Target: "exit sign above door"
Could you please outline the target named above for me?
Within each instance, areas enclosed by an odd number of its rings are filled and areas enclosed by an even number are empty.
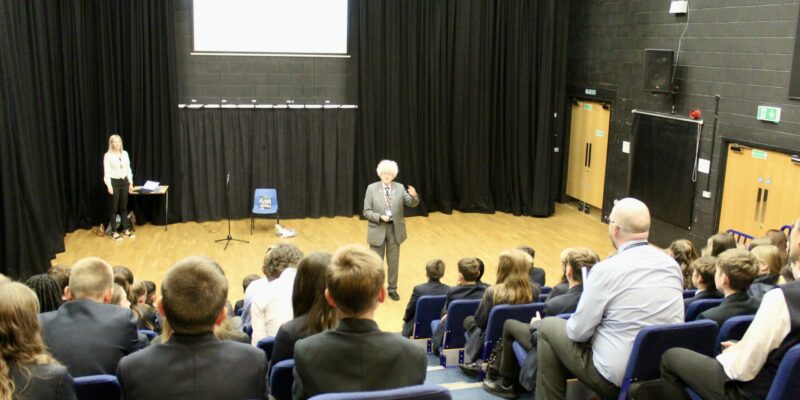
[[[776,123],[780,122],[781,108],[777,107],[767,106],[758,106],[757,119],[759,120]]]

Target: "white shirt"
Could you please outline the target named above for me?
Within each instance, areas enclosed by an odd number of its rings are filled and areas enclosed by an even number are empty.
[[[715,358],[722,366],[727,376],[731,379],[745,382],[754,379],[761,370],[765,364],[769,353],[779,347],[791,330],[791,325],[788,307],[782,289],[768,291],[763,297],[759,308],[752,322],[741,341],[731,346]]]
[[[276,336],[278,330],[282,324],[293,319],[292,294],[296,272],[296,268],[286,268],[277,279],[270,281],[265,291],[258,292],[253,299],[250,311],[253,331],[252,336],[252,344],[256,345],[260,339],[270,336]]]
[[[245,291],[245,299],[244,304],[242,310],[242,325],[250,325],[251,316],[250,309],[251,311],[252,302],[257,293],[266,291],[269,284],[269,280],[265,276],[259,279],[250,283]]]
[[[663,252],[641,241],[630,241],[620,246],[616,255],[598,263],[593,267],[584,283],[584,290],[574,314],[567,322],[566,333],[569,339],[575,342],[591,341],[593,352],[593,365],[603,377],[617,386],[621,386],[635,338],[641,329],[649,325],[684,323],[683,288],[683,275],[677,263]]]
[[[128,179],[129,184],[132,184],[133,180],[132,172],[130,164],[130,160],[127,152],[123,150],[118,155],[110,152],[106,152],[103,159],[104,169],[104,175],[103,179],[106,186],[111,187],[111,179]]]

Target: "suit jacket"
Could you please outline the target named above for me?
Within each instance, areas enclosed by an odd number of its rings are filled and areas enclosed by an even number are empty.
[[[533,267],[529,274],[530,281],[533,283],[537,283],[540,287],[545,285],[546,273],[544,269],[536,267]]]
[[[29,374],[24,372],[17,366],[10,368],[9,373],[10,378],[15,383],[14,399],[59,400],[76,400],[73,378],[64,366],[56,364],[45,364],[43,365],[27,365]]]
[[[119,364],[117,375],[127,400],[167,399],[176,400],[222,400],[267,399],[267,360],[263,351],[247,344],[224,340],[219,340],[211,333],[200,335],[188,335],[174,334],[167,343],[152,346],[123,358]]]
[[[381,221],[381,216],[386,214],[386,206],[385,195],[382,182],[371,183],[367,188],[365,195],[364,203],[363,216],[369,220],[367,236],[367,240],[370,245],[379,246],[384,243],[386,234],[387,223]],[[399,244],[406,240],[407,236],[404,218],[404,206],[415,207],[419,204],[419,198],[414,198],[406,191],[404,186],[397,182],[392,182],[391,187],[391,204],[392,218],[396,240]]]
[[[421,384],[426,380],[427,360],[423,350],[407,339],[397,334],[381,332],[374,320],[347,318],[341,320],[337,328],[317,334],[296,342],[294,354],[295,360],[293,391],[293,400],[304,399],[322,393],[382,390]]]
[[[690,298],[684,299],[684,309],[688,308],[689,304],[697,300],[706,299],[719,299],[725,297],[720,291],[716,290],[711,291],[705,290],[704,291],[698,292],[694,296]]]
[[[279,362],[288,359],[292,359],[294,354],[294,347],[296,342],[308,336],[306,332],[308,324],[308,314],[303,314],[281,325],[276,335],[271,357],[270,362],[270,370]]]
[[[743,315],[754,315],[760,306],[760,299],[751,297],[745,292],[738,292],[729,296],[725,297],[721,305],[705,311],[698,316],[698,319],[709,319],[713,320],[721,327],[724,322],[731,317]]]
[[[412,321],[416,312],[416,303],[420,297],[428,295],[446,295],[450,289],[450,286],[442,283],[438,280],[429,280],[428,282],[418,285],[413,288],[412,294],[407,305],[403,321]]]
[[[482,299],[485,291],[489,286],[487,283],[479,282],[475,284],[454,286],[449,289],[446,295],[446,301],[443,307],[442,314],[444,316],[447,312],[447,308],[451,301],[462,299]]]
[[[43,338],[52,355],[66,367],[73,377],[101,374],[115,374],[119,360],[124,356],[146,345],[139,342],[137,327],[137,319],[131,310],[114,305],[104,304],[88,300],[76,300],[65,303],[56,311],[40,314]]]
[[[549,301],[557,297],[567,293],[569,289],[569,284],[566,282],[562,282],[553,287],[547,297],[546,301]]]
[[[544,311],[544,316],[555,316],[566,313],[574,313],[583,291],[583,284],[578,284],[568,289],[568,291],[564,294],[551,299],[545,302]]]

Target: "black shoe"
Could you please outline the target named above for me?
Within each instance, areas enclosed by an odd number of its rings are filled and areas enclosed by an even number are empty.
[[[482,383],[482,388],[486,391],[493,395],[503,398],[510,399],[515,399],[519,397],[519,394],[515,390],[513,384],[509,385],[504,385],[501,379],[493,380],[486,378]]]
[[[471,363],[467,363],[459,364],[459,368],[460,368],[462,372],[469,376],[478,376],[478,374],[481,368],[478,362],[473,362]]]
[[[389,292],[388,294],[391,299],[395,301],[399,301],[400,300],[400,296],[399,295],[397,292],[391,291],[393,292]]]

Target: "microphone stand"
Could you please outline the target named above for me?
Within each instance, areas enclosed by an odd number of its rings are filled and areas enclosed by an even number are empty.
[[[229,189],[230,173],[226,173],[226,195],[225,199],[227,214],[228,233],[226,238],[216,240],[215,243],[218,243],[224,241],[226,242],[225,246],[223,250],[224,251],[226,250],[231,241],[236,241],[250,244],[249,242],[244,240],[233,238],[231,234],[231,219],[230,214],[229,193]]]

